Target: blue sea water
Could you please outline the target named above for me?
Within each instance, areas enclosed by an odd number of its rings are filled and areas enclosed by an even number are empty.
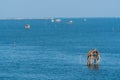
[[[66,19],[62,18],[62,21],[59,23],[52,23],[50,19],[35,19],[13,20],[0,20],[0,80],[119,80],[120,78],[120,19],[118,18],[87,18],[85,22],[83,18],[70,18]],[[97,67],[87,67],[86,64],[86,56],[90,49],[98,49],[101,54],[101,62],[99,66]],[[23,27],[27,24],[31,24],[31,28],[27,30]],[[72,24],[70,24],[66,23],[70,20],[74,20]]]

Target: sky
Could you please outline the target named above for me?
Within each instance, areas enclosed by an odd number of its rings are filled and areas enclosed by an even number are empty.
[[[120,0],[0,0],[0,18],[42,18],[59,17],[120,17]]]

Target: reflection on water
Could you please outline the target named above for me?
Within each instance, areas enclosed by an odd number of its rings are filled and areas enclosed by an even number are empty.
[[[87,67],[91,70],[98,70],[100,68],[99,65],[87,65]]]

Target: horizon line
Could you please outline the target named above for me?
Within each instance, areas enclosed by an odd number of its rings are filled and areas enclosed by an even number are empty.
[[[120,18],[119,16],[117,17],[50,17],[38,18],[21,18],[23,17],[19,18],[0,18],[0,20],[7,20],[5,19],[10,20],[18,20],[31,19],[61,19],[59,18],[64,19],[62,18],[66,19],[65,18],[67,19],[72,18]]]

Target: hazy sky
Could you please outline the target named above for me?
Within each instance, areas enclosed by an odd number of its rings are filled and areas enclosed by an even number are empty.
[[[0,0],[0,18],[36,18],[53,17],[115,17],[119,16],[120,18],[120,0]]]

